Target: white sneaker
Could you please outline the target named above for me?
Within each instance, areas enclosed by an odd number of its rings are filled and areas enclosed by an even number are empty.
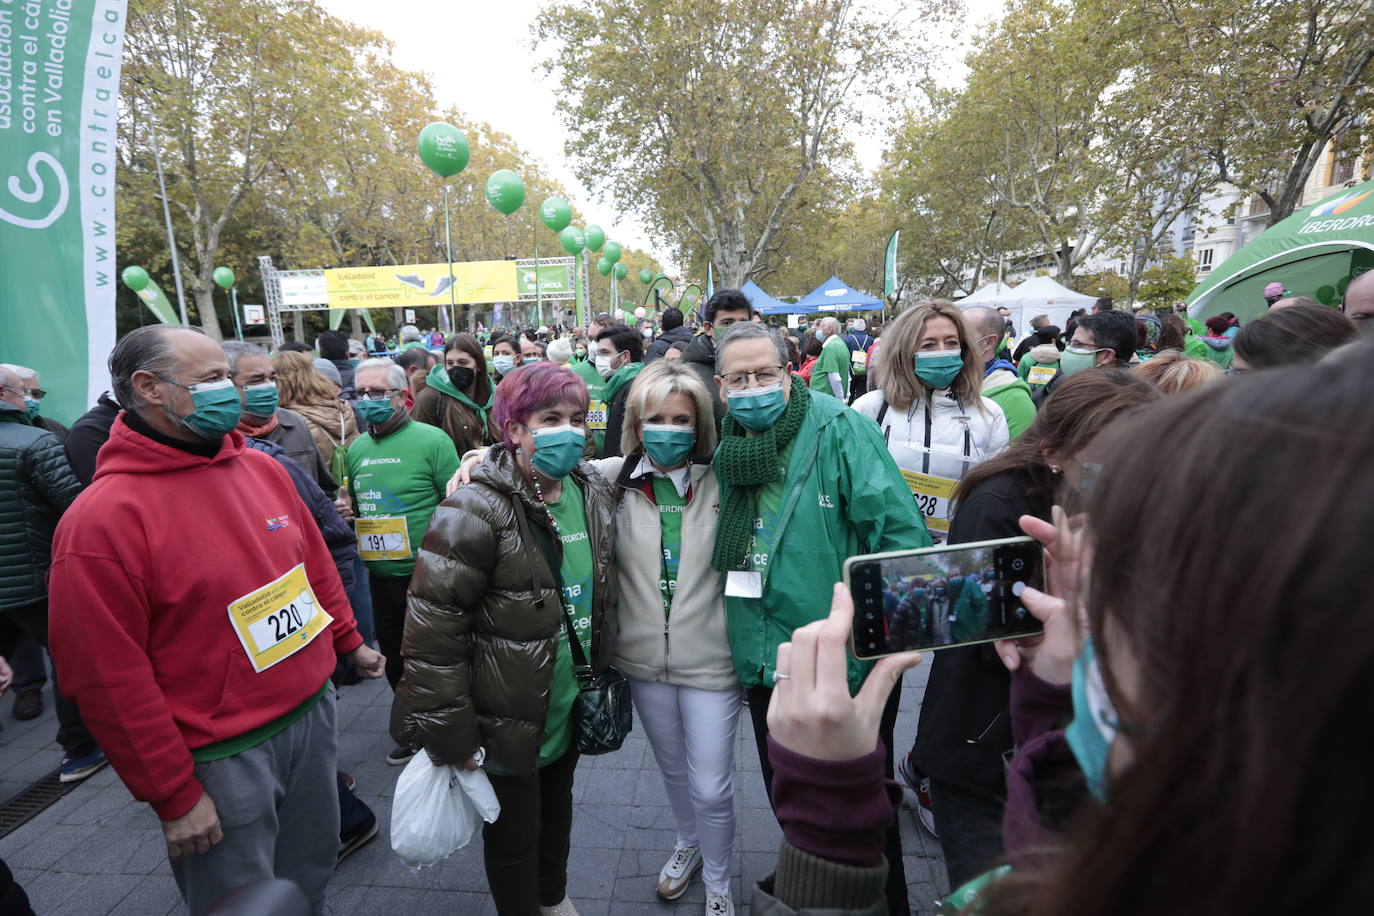
[[[895,773],[896,782],[910,793],[910,807],[915,810],[922,825],[933,837],[938,838],[932,804],[929,792],[930,780],[917,772],[909,754],[902,757],[898,762]]]
[[[703,867],[699,846],[694,845],[689,847],[676,847],[674,851],[660,873],[657,888],[657,894],[662,900],[669,901],[676,900],[684,894],[692,878]]]
[[[540,906],[540,910],[541,916],[578,916],[578,912],[573,905],[569,897],[565,896],[563,900],[552,907]]]
[[[728,894],[718,893],[708,893],[705,908],[705,916],[734,916],[735,912],[731,898]]]

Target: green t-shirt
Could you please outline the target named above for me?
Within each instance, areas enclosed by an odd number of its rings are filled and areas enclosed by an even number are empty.
[[[777,528],[782,508],[785,479],[778,479],[765,484],[760,488],[754,540],[750,561],[750,569],[765,576],[771,559],[771,552],[780,534]],[[793,444],[789,443],[778,459],[784,473],[789,465]]]
[[[594,569],[583,494],[571,478],[566,478],[558,501],[547,504],[557,524],[563,552],[561,571],[564,609],[573,622],[573,628],[590,662]],[[580,687],[573,674],[573,661],[564,626],[560,620],[559,638],[549,704],[537,765],[543,767],[563,757],[571,745],[570,712]]]
[[[677,579],[681,555],[681,535],[682,517],[687,501],[678,492],[677,487],[671,479],[653,475],[652,482],[655,501],[658,508],[661,526],[662,568],[660,583],[666,620],[670,610],[672,599],[677,587]]]
[[[446,485],[459,466],[459,459],[452,441],[439,427],[412,421],[400,430],[378,441],[369,433],[358,436],[348,449],[349,484],[360,520],[403,517],[408,548],[400,541],[399,533],[383,535],[386,547],[393,553],[410,552],[407,558],[370,559],[362,556],[370,572],[383,577],[410,577],[414,568],[414,558],[434,511],[444,497]],[[359,549],[365,549],[370,545],[365,533]],[[369,530],[364,524],[360,533]]]
[[[841,391],[847,393],[851,369],[850,352],[847,346],[837,338],[833,341],[827,340],[813,368],[809,384],[810,389],[833,395],[833,391],[828,374],[834,372],[840,374]]]
[[[586,416],[587,429],[594,437],[597,455],[604,455],[604,440],[608,414],[608,406],[602,398],[606,380],[602,378],[591,361],[575,362],[569,366],[587,385],[589,396],[589,404]]]

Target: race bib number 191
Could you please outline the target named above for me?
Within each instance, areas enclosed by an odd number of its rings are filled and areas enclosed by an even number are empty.
[[[245,595],[227,606],[230,622],[256,671],[261,672],[292,655],[307,645],[333,621],[319,604],[310,586],[303,564],[299,564],[280,578]]]
[[[394,560],[407,560],[412,558],[413,554],[409,540],[406,518],[401,517],[387,517],[383,518],[358,518],[355,522],[360,557],[365,561]]]

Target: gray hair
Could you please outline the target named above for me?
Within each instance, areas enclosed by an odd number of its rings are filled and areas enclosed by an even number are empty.
[[[400,327],[400,338],[401,342],[419,342],[421,338],[419,328],[411,324],[407,324]]]
[[[0,363],[0,369],[7,370],[15,375],[18,381],[22,383],[26,380],[38,377],[37,372],[31,368],[20,365],[8,363]]]
[[[203,329],[191,326],[159,324],[141,327],[129,333],[117,342],[107,361],[115,399],[126,409],[135,409],[144,405],[132,385],[131,376],[138,371],[146,371],[159,376],[167,376],[175,372],[179,362],[175,349],[166,332],[170,330],[185,330],[204,335]]]
[[[407,380],[405,371],[391,359],[378,357],[362,360],[355,369],[355,386],[357,377],[365,370],[376,368],[382,368],[387,370],[387,384],[389,388],[401,390],[407,389]]]
[[[235,340],[233,341],[222,341],[221,347],[229,366],[229,371],[231,378],[239,373],[238,366],[239,360],[245,357],[255,357],[260,356],[265,358],[269,355],[266,350],[255,344]]]
[[[838,334],[841,329],[841,325],[839,320],[832,316],[827,316],[821,318],[817,324],[819,328],[823,329],[828,336],[833,336]]]
[[[779,365],[786,366],[791,362],[787,346],[781,335],[766,326],[750,321],[743,321],[732,324],[716,345],[716,372],[721,374],[726,349],[730,344],[744,340],[759,339],[769,339],[776,349],[779,357]]]

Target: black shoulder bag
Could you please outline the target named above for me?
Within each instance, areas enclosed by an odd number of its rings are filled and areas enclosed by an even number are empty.
[[[632,728],[633,721],[629,683],[617,669],[609,666],[601,675],[595,673],[575,632],[566,604],[562,602],[562,586],[559,563],[551,542],[546,545],[547,536],[539,541],[534,541],[526,515],[518,499],[513,497],[512,501],[521,536],[526,545],[531,577],[531,588],[537,608],[544,606],[543,589],[539,584],[534,557],[529,545],[537,545],[554,579],[563,613],[563,622],[573,662],[573,674],[580,688],[570,714],[574,746],[580,754],[592,756],[618,751]],[[593,655],[595,650],[593,630]]]

